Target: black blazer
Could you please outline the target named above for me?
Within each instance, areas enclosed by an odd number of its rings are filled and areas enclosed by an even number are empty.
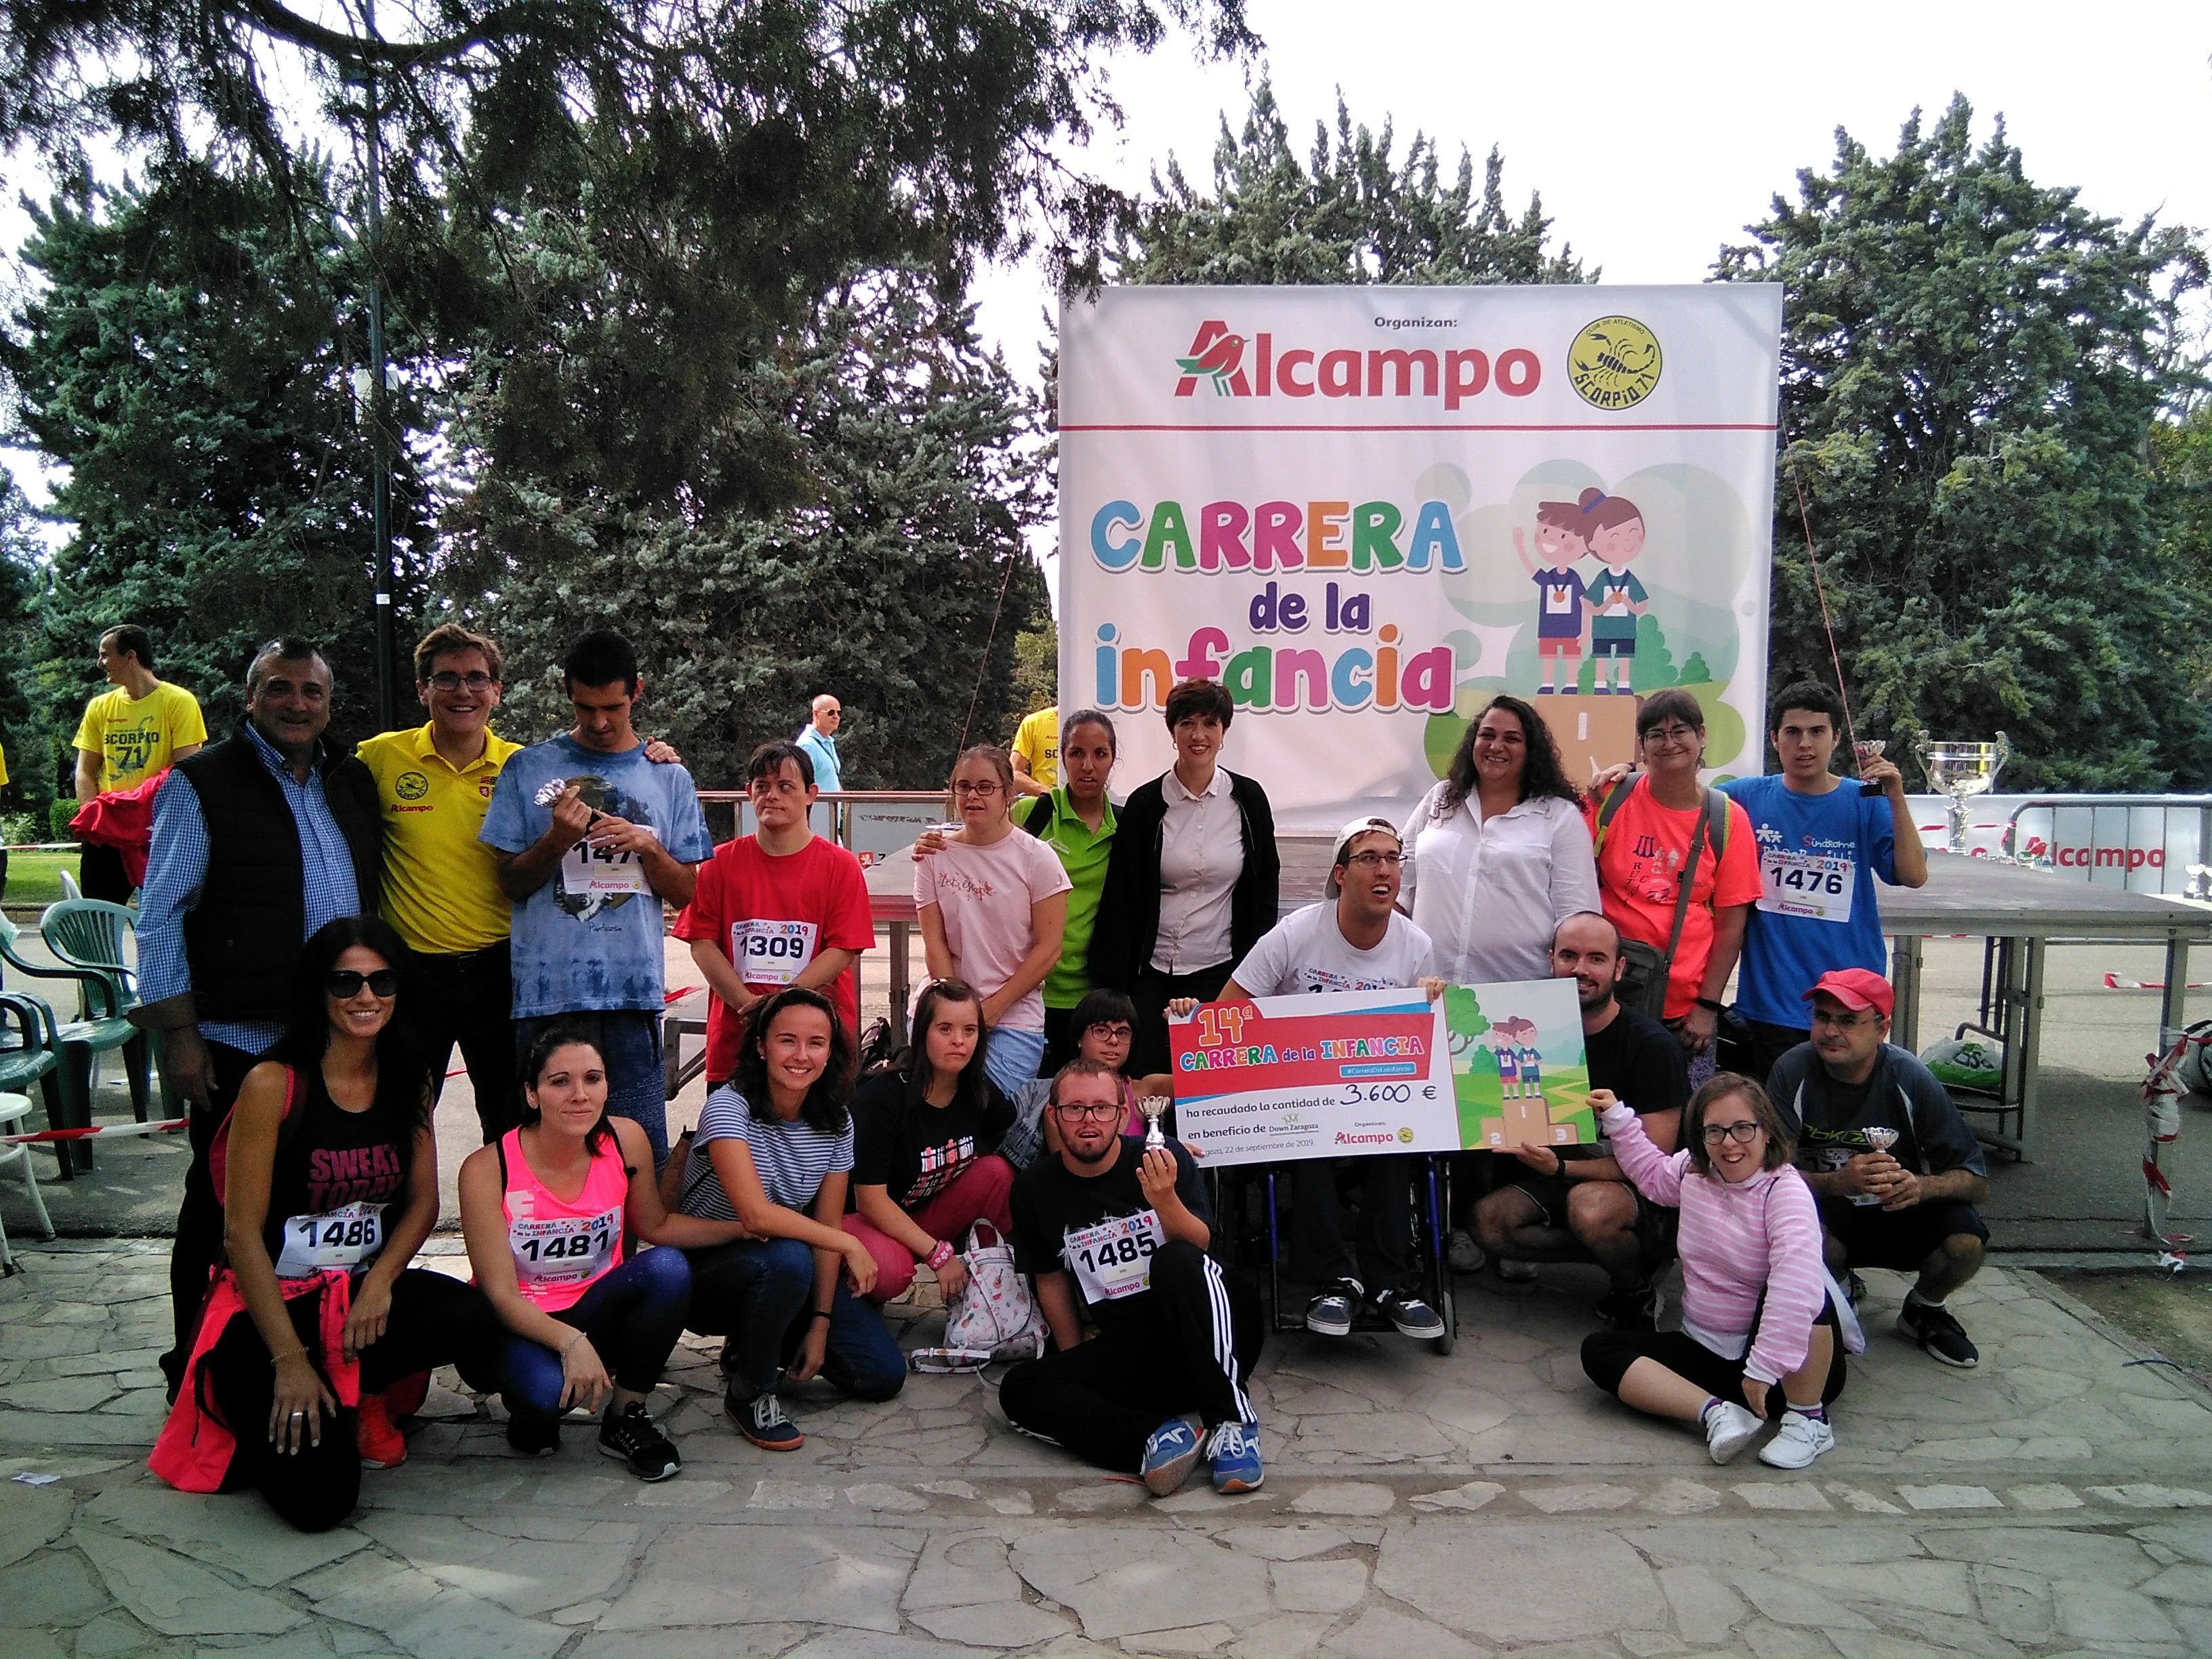
[[[1162,780],[1157,778],[1139,787],[1117,811],[1116,829],[1087,960],[1093,984],[1132,992],[1139,974],[1148,969],[1158,938],[1161,897],[1160,870],[1165,805]],[[1239,811],[1244,865],[1231,893],[1231,962],[1240,962],[1278,920],[1280,866],[1271,809],[1261,786],[1247,776],[1229,771],[1230,793]]]

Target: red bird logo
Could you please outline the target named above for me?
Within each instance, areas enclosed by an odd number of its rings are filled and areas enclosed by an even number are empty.
[[[1224,322],[1211,319],[1200,325],[1188,354],[1176,359],[1182,374],[1174,393],[1178,397],[1192,396],[1200,376],[1209,377],[1218,395],[1246,397],[1252,394],[1241,365],[1246,337],[1229,331]]]

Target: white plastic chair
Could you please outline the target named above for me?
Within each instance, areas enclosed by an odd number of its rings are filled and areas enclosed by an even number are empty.
[[[57,1235],[40,1192],[27,1146],[16,1145],[0,1147],[0,1170],[15,1164],[20,1166],[33,1210],[46,1238],[50,1240]],[[20,1094],[0,1094],[0,1133],[21,1133],[20,1126],[33,1109],[29,1097]],[[3,1223],[0,1223],[0,1273],[12,1275],[17,1269],[8,1243]]]
[[[65,868],[58,872],[64,899],[80,899],[82,896],[76,880]]]

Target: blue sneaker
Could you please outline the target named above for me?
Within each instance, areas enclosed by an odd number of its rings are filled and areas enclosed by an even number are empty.
[[[1154,1496],[1166,1497],[1179,1489],[1200,1459],[1200,1447],[1198,1433],[1186,1419],[1176,1418],[1164,1424],[1147,1438],[1139,1470],[1141,1480]]]
[[[1228,1495],[1257,1490],[1265,1478],[1259,1450],[1257,1424],[1231,1420],[1224,1422],[1214,1430],[1210,1450],[1212,1482],[1217,1491]]]

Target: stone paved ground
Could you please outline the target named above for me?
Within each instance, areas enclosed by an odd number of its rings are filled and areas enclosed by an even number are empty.
[[[1991,1269],[1958,1309],[1985,1357],[1977,1373],[1947,1372],[1887,1333],[1902,1282],[1873,1275],[1872,1346],[1838,1408],[1839,1448],[1804,1474],[1709,1464],[1694,1437],[1620,1411],[1583,1382],[1574,1356],[1595,1287],[1575,1270],[1553,1269],[1532,1294],[1466,1280],[1461,1346],[1449,1358],[1398,1340],[1275,1339],[1256,1382],[1269,1477],[1261,1492],[1224,1500],[1200,1480],[1164,1502],[1012,1433],[976,1379],[918,1376],[886,1407],[794,1398],[808,1444],[788,1456],[756,1451],[721,1421],[707,1348],[686,1347],[658,1406],[688,1461],[677,1480],[645,1487],[596,1455],[580,1423],[559,1458],[522,1462],[506,1451],[495,1407],[441,1387],[402,1469],[371,1474],[354,1524],[318,1538],[289,1534],[251,1495],[204,1499],[169,1492],[140,1466],[162,1405],[154,1360],[167,1317],[157,1246],[26,1247],[27,1273],[0,1285],[0,1476],[58,1474],[52,1485],[0,1480],[0,1654],[562,1656],[932,1659],[988,1653],[1447,1659],[1463,1655],[2177,1655],[2212,1653],[2212,1399],[2028,1273]],[[927,1313],[906,1318],[909,1344],[934,1336]]]

